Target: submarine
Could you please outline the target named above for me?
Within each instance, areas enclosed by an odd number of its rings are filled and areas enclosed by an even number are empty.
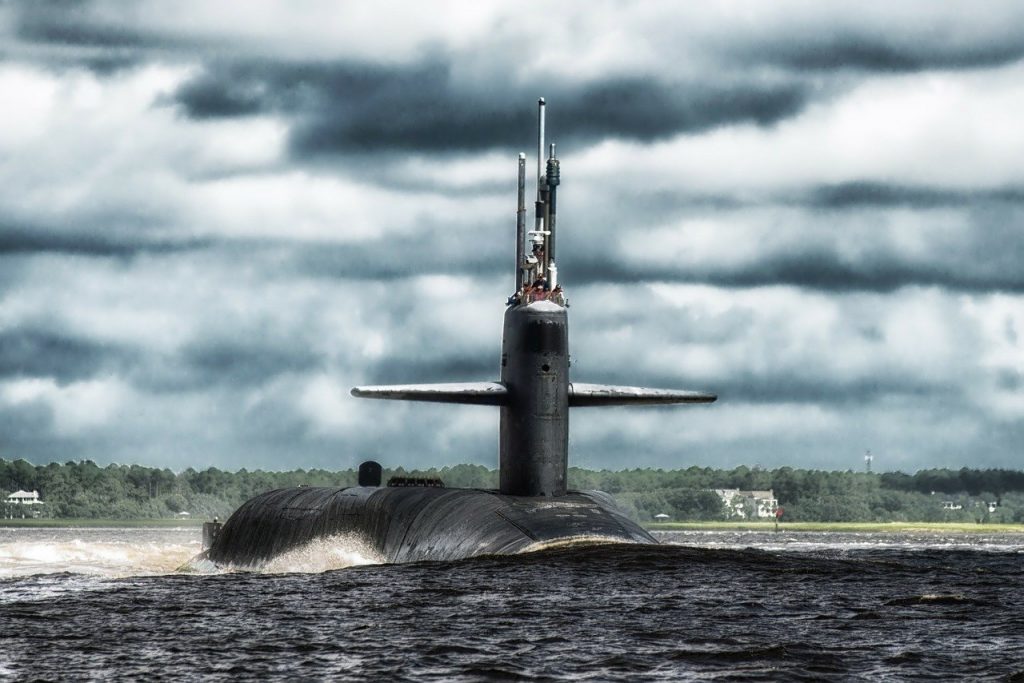
[[[353,397],[493,406],[500,410],[499,489],[493,490],[450,488],[438,480],[395,478],[382,483],[382,467],[373,461],[360,464],[357,486],[336,488],[306,486],[268,491],[245,502],[222,524],[209,522],[204,529],[204,551],[199,557],[222,567],[256,568],[279,555],[322,538],[343,537],[362,546],[378,562],[453,561],[481,555],[514,554],[565,542],[619,542],[653,544],[658,542],[639,525],[625,516],[606,492],[570,490],[567,478],[570,409],[608,406],[711,403],[718,397],[706,392],[571,382],[568,337],[568,301],[559,279],[556,260],[557,194],[561,178],[554,143],[545,148],[545,100],[538,100],[536,194],[533,230],[526,230],[526,154],[518,155],[518,205],[516,215],[515,290],[505,303],[499,380],[494,382],[360,386],[350,390]]]

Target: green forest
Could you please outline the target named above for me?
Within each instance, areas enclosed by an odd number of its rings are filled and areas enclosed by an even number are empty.
[[[716,490],[772,491],[785,521],[828,522],[945,522],[1024,523],[1024,471],[995,469],[928,469],[911,474],[808,470],[786,467],[771,469],[740,467],[728,470],[696,467],[677,470],[634,469],[621,471],[570,469],[569,484],[575,490],[603,490],[613,495],[627,514],[640,521],[648,521],[665,514],[674,521],[697,521],[757,518],[753,507],[731,508]],[[185,517],[195,519],[224,518],[246,499],[270,489],[303,485],[342,487],[356,484],[355,470],[223,471],[213,467],[199,471],[190,468],[177,473],[167,469],[115,464],[101,467],[90,461],[34,465],[24,460],[0,460],[0,502],[16,491],[38,491],[42,506],[3,504],[4,518],[35,514],[53,518],[138,519]],[[498,472],[479,465],[458,465],[431,470],[385,470],[384,476],[439,478],[448,486],[489,489],[497,487]]]

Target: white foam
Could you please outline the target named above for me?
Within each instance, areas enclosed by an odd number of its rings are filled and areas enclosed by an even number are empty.
[[[360,538],[352,535],[337,535],[314,540],[308,544],[279,555],[266,563],[260,570],[266,573],[320,573],[349,567],[385,563],[374,550]]]
[[[172,573],[199,550],[199,541],[195,530],[58,529],[54,530],[23,530],[19,533],[6,533],[0,541],[0,578],[59,573],[71,573],[114,578]]]
[[[714,549],[738,549],[755,548],[767,551],[800,552],[893,549],[915,551],[966,548],[979,551],[1010,552],[1024,550],[1024,536],[1018,533],[992,534],[985,535],[969,533],[947,535],[931,532],[828,532],[786,531],[777,533],[770,531],[680,530],[676,531],[656,531],[651,534],[663,544]]]
[[[319,573],[356,566],[382,564],[386,561],[379,556],[375,550],[360,538],[354,535],[343,534],[317,539],[305,545],[286,552],[265,562],[255,565],[219,565],[202,556],[195,556],[181,567],[182,571],[206,574],[244,571],[274,574],[303,573]]]
[[[0,654],[0,677],[13,679],[17,672],[15,666],[7,656]]]
[[[535,552],[550,549],[582,546],[633,543],[622,538],[594,535],[577,535],[579,536],[566,537],[545,541],[539,541],[532,544],[521,550],[518,554]]]

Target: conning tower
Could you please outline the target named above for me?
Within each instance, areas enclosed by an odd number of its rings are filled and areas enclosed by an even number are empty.
[[[358,387],[352,390],[354,396],[499,406],[500,410],[500,491],[448,488],[423,480],[381,483],[381,465],[369,461],[360,467],[358,487],[295,487],[265,492],[246,501],[223,525],[211,523],[205,550],[197,559],[228,567],[259,567],[267,560],[317,539],[344,538],[363,542],[370,555],[386,562],[445,561],[490,554],[513,554],[541,548],[553,542],[580,541],[657,543],[653,537],[618,510],[609,495],[596,491],[568,491],[567,482],[569,413],[571,408],[620,404],[711,402],[716,397],[708,393],[588,384],[570,382],[567,304],[555,262],[557,227],[556,200],[561,174],[552,144],[544,157],[544,100],[538,106],[538,160],[534,226],[527,232],[526,205],[526,155],[519,154],[519,190],[516,232],[514,292],[506,303],[499,381],[450,384]]]
[[[508,298],[504,324],[499,382],[355,387],[351,393],[357,397],[500,406],[500,493],[512,496],[565,496],[567,492],[569,408],[590,406],[713,402],[717,396],[703,392],[575,383],[569,382],[568,324],[567,303],[555,261],[557,229],[556,197],[560,183],[560,165],[552,143],[545,152],[545,100],[538,101],[538,149],[534,230],[525,231],[526,155],[519,154],[515,263],[515,293]]]

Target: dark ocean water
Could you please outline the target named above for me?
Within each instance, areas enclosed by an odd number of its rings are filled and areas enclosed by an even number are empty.
[[[451,563],[352,566],[318,573],[239,573],[202,575],[162,571],[197,549],[194,529],[144,538],[139,530],[68,531],[43,538],[0,534],[0,677],[16,679],[336,679],[433,680],[525,679],[548,680],[1024,680],[1024,540],[1017,536],[897,537],[890,534],[674,534],[663,540],[684,545],[563,547],[512,557],[494,557]],[[340,564],[352,563],[350,550],[333,549]]]

